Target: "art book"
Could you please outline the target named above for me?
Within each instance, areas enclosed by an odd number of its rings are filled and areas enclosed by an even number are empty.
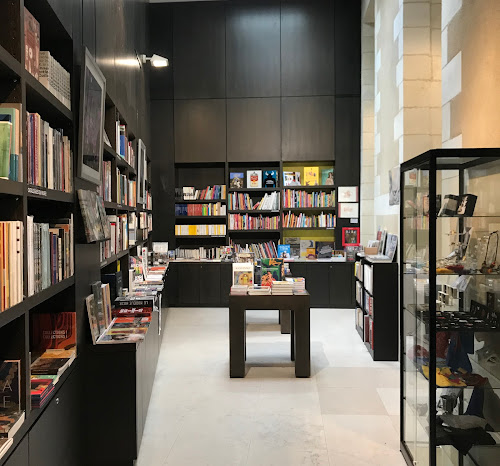
[[[12,438],[19,429],[24,421],[25,417],[25,411],[9,411],[1,412],[0,410],[0,437],[6,438]]]
[[[290,244],[281,244],[279,245],[278,246],[278,257],[280,258],[284,258],[288,259],[291,258],[291,248]]]
[[[300,172],[288,171],[284,171],[283,174],[283,185],[286,186],[300,186],[301,184],[301,174]]]
[[[248,170],[247,173],[247,188],[262,188],[262,170]]]
[[[327,259],[332,258],[332,256],[334,248],[334,243],[332,242],[326,241],[322,242],[318,241],[317,243],[316,241],[316,253],[317,259]]]
[[[313,240],[300,240],[300,258],[303,259],[314,259],[315,257],[315,241]]]
[[[233,277],[232,284],[235,285],[244,285],[248,286],[254,284],[254,267],[252,263],[233,263],[232,266]]]
[[[264,177],[263,184],[264,182],[264,187],[269,188],[276,188],[277,186],[278,173],[277,170],[267,170],[265,171],[264,172]]]
[[[333,168],[328,168],[326,169],[321,169],[321,185],[333,185],[334,183],[334,172]]]
[[[319,183],[319,167],[304,167],[304,182],[306,186],[311,186],[320,184]]]
[[[35,350],[58,349],[68,349],[76,346],[76,312],[55,312],[53,313],[34,313],[31,320],[32,330],[32,346]]]
[[[11,410],[15,411],[20,409],[21,403],[21,395],[20,372],[20,360],[7,360],[1,361],[0,368],[0,410]]]
[[[241,172],[231,172],[230,175],[230,188],[233,189],[240,189],[244,187],[244,174]]]
[[[296,259],[300,258],[300,237],[288,237],[284,238],[285,245],[286,244],[290,245],[290,254],[291,258],[295,258]]]

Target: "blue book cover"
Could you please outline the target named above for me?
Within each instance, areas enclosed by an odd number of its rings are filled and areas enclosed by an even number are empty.
[[[290,258],[291,256],[291,248],[290,244],[279,244],[278,247],[278,258]]]
[[[125,137],[124,135],[120,135],[120,149],[119,154],[123,157],[125,157],[125,148],[126,142]]]
[[[277,182],[278,174],[277,170],[265,170],[263,174],[263,186],[267,188],[273,188],[277,187]]]

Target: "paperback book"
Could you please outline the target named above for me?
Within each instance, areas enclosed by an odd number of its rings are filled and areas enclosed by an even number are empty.
[[[248,170],[247,173],[247,188],[262,188],[262,170]]]
[[[252,263],[233,263],[232,266],[233,279],[232,282],[233,285],[243,285],[248,286],[254,284],[254,267]]]

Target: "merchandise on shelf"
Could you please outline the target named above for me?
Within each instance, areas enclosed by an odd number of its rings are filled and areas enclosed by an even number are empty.
[[[100,190],[100,194],[104,201],[111,202],[112,200],[112,165],[111,161],[103,161],[102,165],[102,178]]]
[[[261,215],[257,216],[246,214],[229,214],[229,230],[254,230],[258,229],[265,230],[274,230],[279,229],[279,216],[263,216]]]
[[[179,203],[175,205],[175,216],[226,216],[226,205],[219,202],[216,203],[204,204],[185,204]]]
[[[23,145],[21,117],[23,116],[21,103],[0,103],[0,178],[16,181],[22,181],[22,151]]]
[[[201,260],[206,259],[206,260],[219,259],[221,258],[221,248],[217,247],[211,248],[200,247],[198,248],[177,248],[175,251],[175,259]]]
[[[289,213],[283,214],[283,227],[286,228],[334,228],[336,225],[336,216],[330,213],[326,214],[322,212],[318,215],[308,215],[301,213],[297,215],[291,212],[287,212]]]
[[[301,208],[324,207],[335,207],[335,191],[328,192],[322,191],[310,193],[302,190],[285,189],[283,192],[283,207],[288,208]]]
[[[111,233],[109,240],[100,243],[100,253],[101,261],[103,261],[114,255],[119,253],[129,247],[129,235],[128,218],[127,214],[123,214],[119,215],[111,215],[107,216],[110,226]]]
[[[40,50],[40,24],[32,14],[24,7],[24,32],[25,54],[25,69],[37,79],[39,78]]]
[[[39,56],[39,81],[66,107],[71,111],[71,78],[70,73],[65,70],[54,58],[49,51],[40,51]]]
[[[252,252],[257,259],[268,258],[278,258],[277,245],[275,241],[271,241],[260,243],[247,244],[243,246],[237,243],[233,243],[232,240],[230,243],[233,248],[235,253]]]
[[[219,199],[223,200],[226,199],[226,185],[215,185],[213,186],[208,186],[201,190],[199,190],[193,187],[184,187],[175,189],[175,200],[215,200]]]
[[[226,225],[218,225],[216,224],[212,225],[208,225],[204,224],[202,225],[175,225],[175,234],[178,236],[226,236]]]
[[[0,278],[1,312],[17,304],[23,300],[23,222],[19,221],[6,221],[0,223]]]
[[[253,201],[248,193],[241,193],[235,192],[229,193],[228,201],[230,210],[279,210],[279,193],[278,191],[270,193],[266,193],[263,198],[254,204]]]

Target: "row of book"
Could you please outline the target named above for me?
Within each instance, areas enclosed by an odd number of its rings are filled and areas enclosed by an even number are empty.
[[[152,196],[151,192],[150,192],[146,190],[146,193],[145,197],[146,201],[145,202],[145,206],[147,210],[152,210]]]
[[[53,58],[49,51],[40,51],[40,24],[32,14],[24,7],[24,29],[25,51],[25,68],[29,72],[38,80],[60,101],[71,111],[71,75]]]
[[[221,248],[217,247],[211,248],[200,247],[198,248],[177,248],[175,251],[175,259],[194,260],[217,260],[221,258]]]
[[[136,161],[135,153],[133,147],[132,142],[128,140],[126,125],[121,124],[119,120],[116,123],[116,150],[117,154],[123,158],[127,163],[133,167],[135,167]]]
[[[111,232],[110,225],[107,217],[102,198],[98,196],[95,191],[85,190],[79,189],[77,192],[81,211],[84,224],[85,234],[87,242],[93,242],[110,238]]]
[[[22,151],[23,145],[21,117],[22,115],[22,104],[18,103],[0,103],[0,178],[16,181],[22,181]]]
[[[283,191],[283,207],[290,208],[326,207],[335,207],[335,190],[329,193],[322,191],[310,193],[300,190],[293,190],[287,189]]]
[[[121,214],[119,215],[109,215],[107,216],[110,227],[110,239],[100,243],[100,256],[101,262],[118,253],[129,248],[129,223],[127,214]]]
[[[317,215],[308,215],[301,213],[298,215],[290,212],[283,215],[283,228],[334,228],[336,224],[336,216],[333,214],[329,214],[321,213]]]
[[[0,311],[3,311],[17,304],[23,300],[23,221],[6,221],[0,223],[0,289],[1,307]]]
[[[229,214],[229,229],[232,230],[257,230],[255,229],[272,230],[279,229],[279,223],[280,219],[279,216],[255,216],[247,214]]]
[[[270,258],[274,258],[278,257],[277,246],[274,241],[269,241],[267,242],[257,243],[241,245],[240,244],[231,242],[231,246],[233,247],[235,253],[252,252],[255,256],[256,259]]]
[[[226,225],[219,225],[215,224],[211,225],[204,224],[202,225],[175,225],[175,235],[178,236],[226,236]]]
[[[34,223],[34,216],[27,216],[27,239],[28,269],[27,273],[28,283],[28,297],[73,275],[74,273],[74,260],[73,215],[71,214],[70,218],[59,219],[50,223]]]
[[[285,237],[284,240],[285,245],[290,245],[290,259],[330,259],[333,255],[339,253],[335,249],[335,245],[334,241],[318,241],[307,239],[302,239],[299,237]]]
[[[215,185],[213,186],[208,186],[201,190],[195,189],[195,187],[184,187],[175,189],[175,200],[214,200],[221,199],[221,200],[226,198],[226,185]]]
[[[101,178],[100,195],[104,201],[112,202],[112,161],[102,161],[102,171]]]
[[[279,192],[266,193],[255,205],[249,193],[239,193],[235,192],[233,193],[229,193],[228,201],[230,210],[279,210],[279,205],[280,201]]]
[[[264,170],[266,171],[252,169],[246,171],[246,188],[254,188],[259,189],[263,187],[268,188],[277,188],[278,170]],[[230,172],[230,189],[240,189],[245,187],[245,174],[242,172]]]
[[[68,137],[63,134],[63,130],[58,130],[51,128],[48,122],[43,121],[38,113],[31,113],[27,112],[27,142],[28,172],[28,183],[46,188],[68,192],[72,192],[72,181],[73,177],[71,144]]]
[[[125,205],[132,207],[136,207],[137,203],[137,186],[135,180],[129,180],[125,174],[121,174],[121,173],[117,167],[115,175],[116,177],[116,195],[117,203]]]
[[[334,185],[334,171],[333,167],[325,168],[321,168],[317,166],[303,168],[304,176],[301,184],[301,171],[283,171],[283,186],[295,186]]]
[[[204,204],[184,204],[180,203],[175,205],[175,216],[226,216],[226,205],[219,202],[216,203]]]

